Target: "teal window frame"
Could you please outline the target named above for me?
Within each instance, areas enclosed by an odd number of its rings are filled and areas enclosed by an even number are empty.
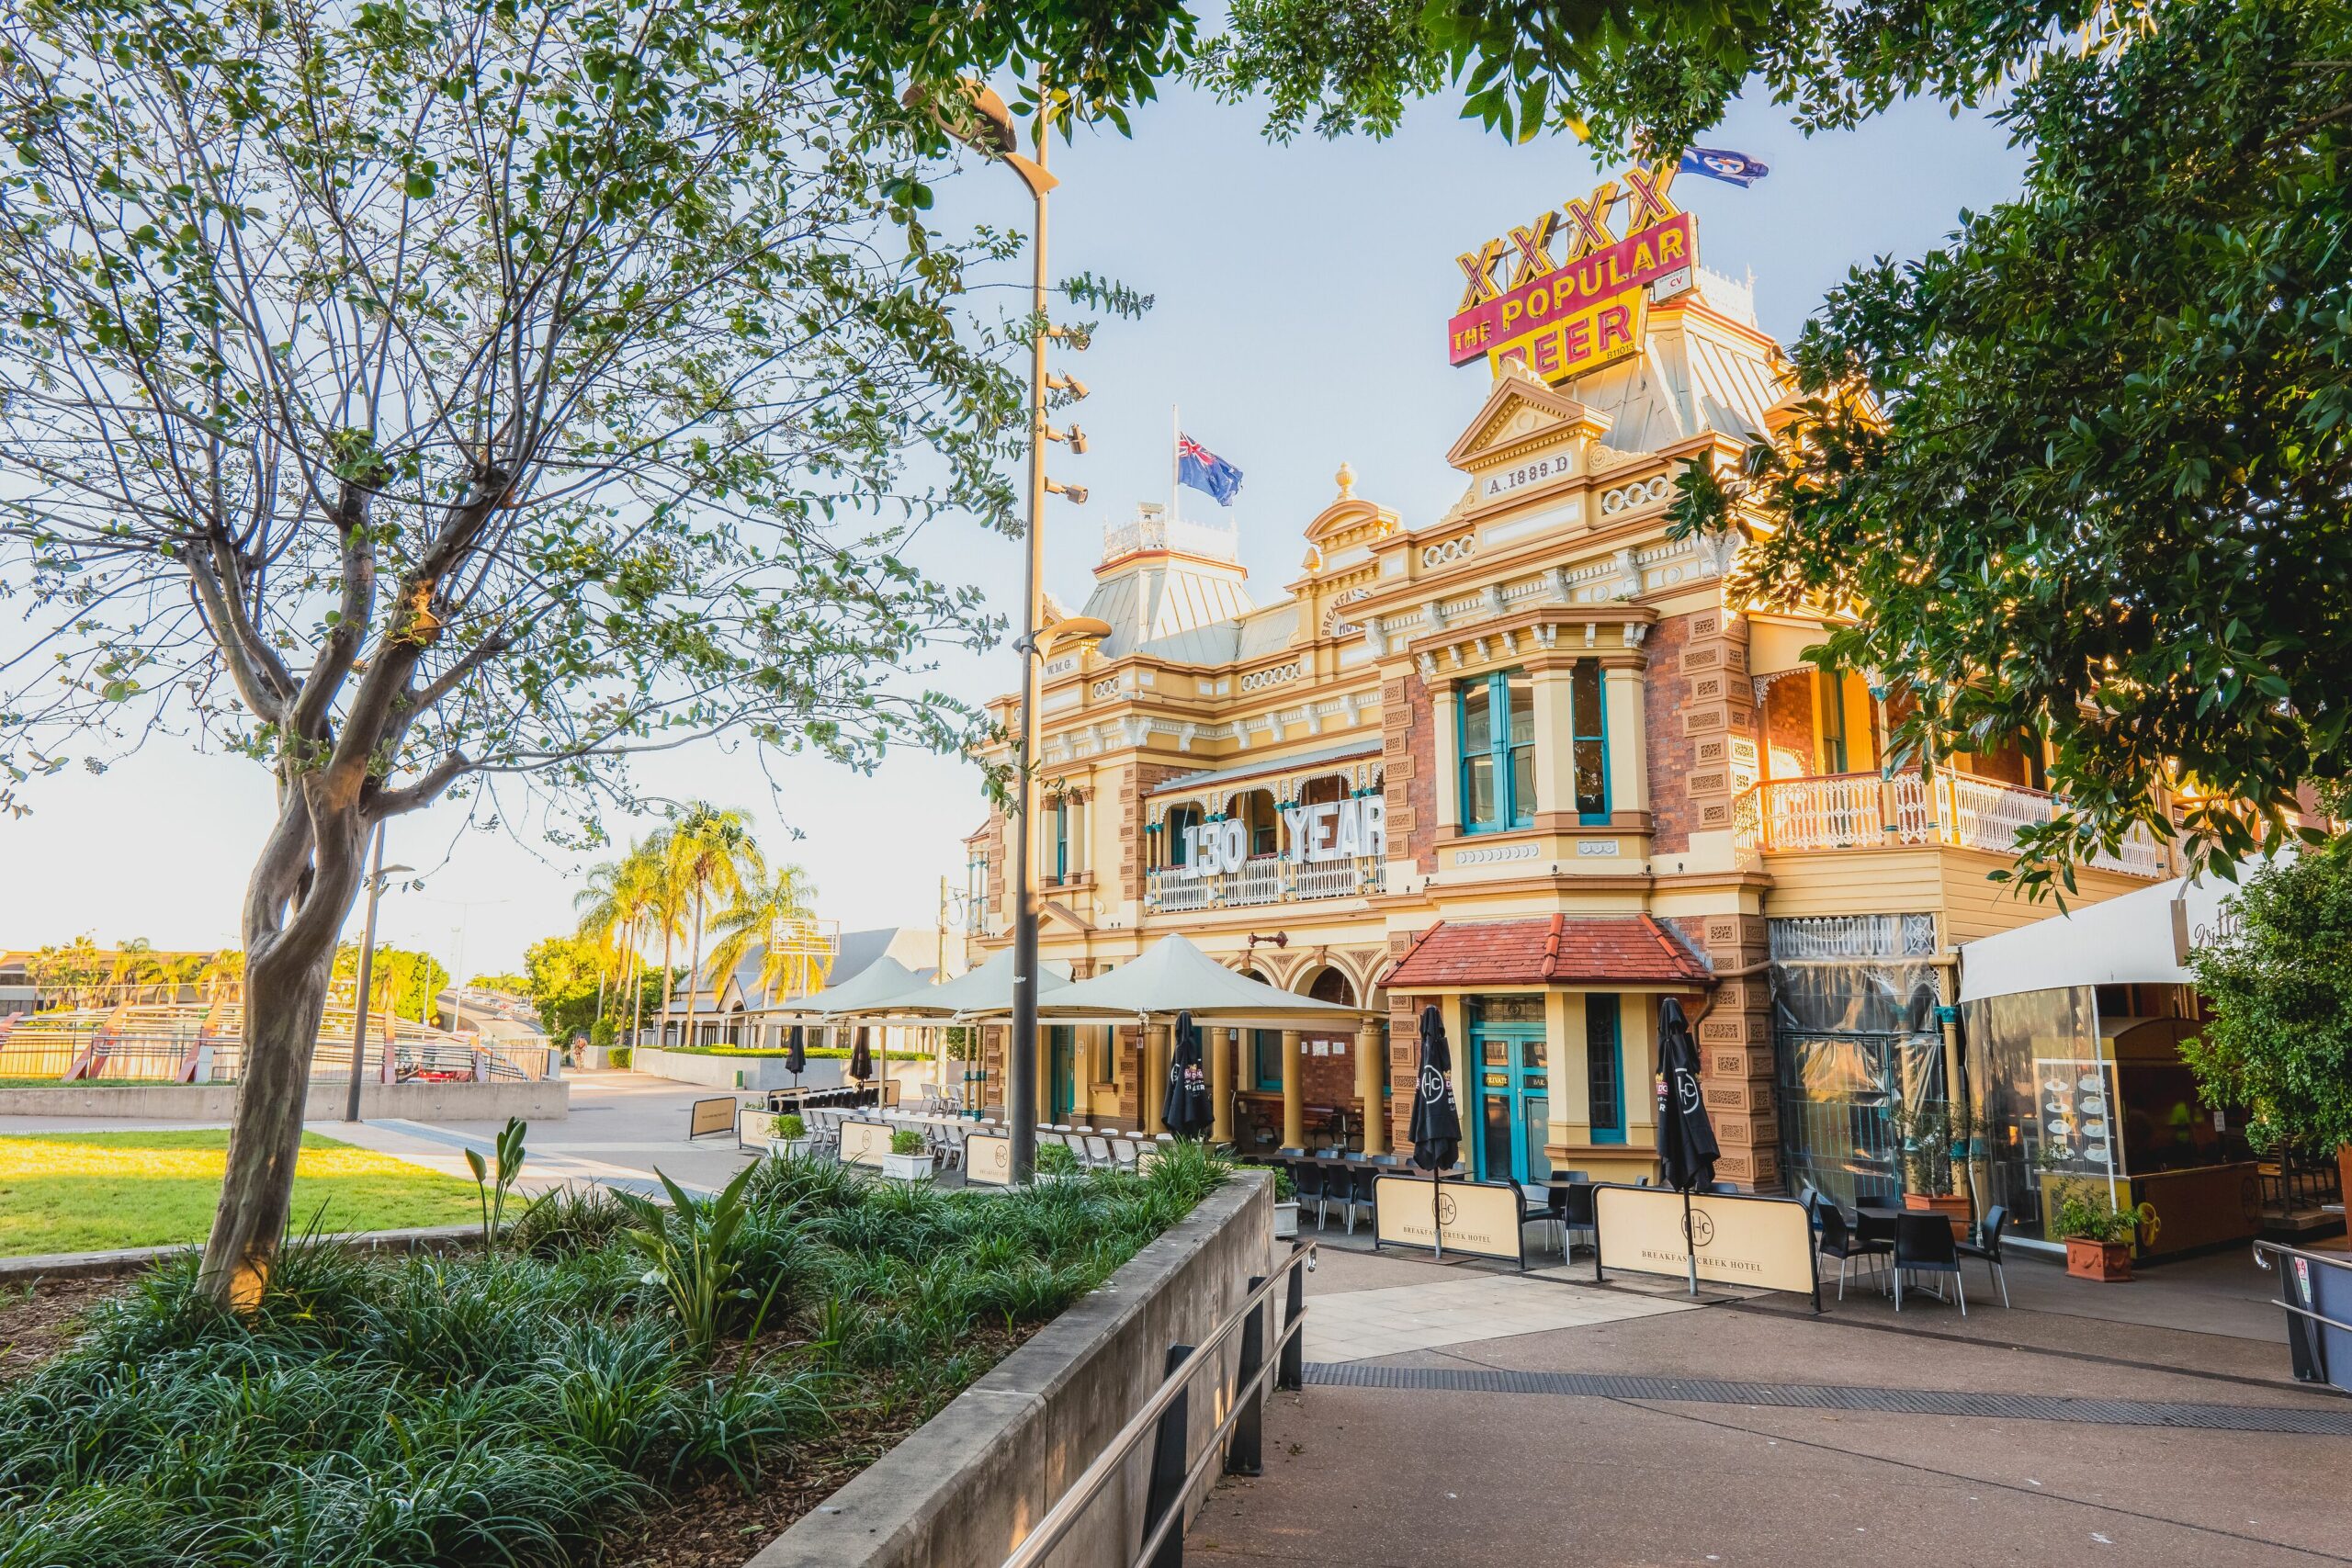
[[[1585,998],[1587,1076],[1590,1139],[1596,1145],[1623,1145],[1627,1140],[1623,1050],[1622,998],[1615,993],[1588,993]],[[1604,1107],[1614,1125],[1603,1122]]]
[[[1054,822],[1052,840],[1053,859],[1051,879],[1057,883],[1067,880],[1069,859],[1069,803],[1065,796],[1054,802]]]
[[[1260,1029],[1250,1031],[1252,1080],[1254,1089],[1260,1092],[1278,1092],[1282,1089],[1283,1036],[1280,1031]],[[1271,1054],[1272,1074],[1267,1071]]]
[[[1526,671],[1510,669],[1457,682],[1455,699],[1457,775],[1457,803],[1461,831],[1465,834],[1515,830],[1531,827],[1537,806],[1532,781],[1535,727],[1532,708],[1527,737],[1517,740],[1511,735],[1510,682]],[[1493,818],[1482,820],[1473,816],[1472,762],[1477,756],[1490,759],[1494,773],[1493,792],[1497,809]],[[1469,694],[1482,688],[1486,694],[1488,716],[1488,742],[1475,753],[1468,743]],[[1530,754],[1530,799],[1521,800],[1514,755],[1522,750]]]
[[[1570,675],[1570,784],[1580,825],[1605,826],[1611,821],[1611,805],[1606,700],[1606,672],[1597,660],[1577,660]],[[1600,785],[1597,794],[1588,795],[1580,783],[1588,756],[1593,763]],[[1581,694],[1581,689],[1589,684],[1589,701]]]

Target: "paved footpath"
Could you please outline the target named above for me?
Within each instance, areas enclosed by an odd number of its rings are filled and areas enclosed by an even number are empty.
[[[2088,1315],[2089,1311],[2175,1320],[2196,1314],[2199,1278],[2080,1289],[2143,1292],[2131,1303],[2082,1296],[2049,1264],[2012,1262],[2013,1312],[1971,1295],[1971,1314],[1913,1297],[1900,1317],[1866,1285],[1819,1318],[1779,1297],[1686,1303],[1659,1280],[1592,1287],[1589,1266],[1516,1276],[1328,1248],[1310,1283],[1305,1393],[1278,1395],[1266,1427],[1264,1476],[1222,1483],[1189,1531],[1188,1557],[1225,1568],[1463,1568],[1487,1564],[1803,1564],[1804,1568],[1927,1563],[2284,1565],[2352,1562],[2352,1400],[2290,1382],[2283,1339],[2245,1312],[2214,1314],[2222,1333]]]

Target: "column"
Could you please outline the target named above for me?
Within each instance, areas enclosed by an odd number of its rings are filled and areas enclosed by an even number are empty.
[[[1283,1147],[1290,1149],[1305,1148],[1303,1065],[1303,1032],[1286,1029],[1282,1033]]]
[[[1605,662],[1603,682],[1610,796],[1614,813],[1650,811],[1647,789],[1645,717],[1642,667],[1634,662]]]
[[[1387,1153],[1387,1115],[1383,1095],[1385,1078],[1386,1055],[1384,1032],[1380,1023],[1367,1020],[1359,1026],[1354,1044],[1356,1092],[1362,1103],[1363,1153],[1368,1157]]]
[[[1149,1138],[1163,1130],[1161,1116],[1164,1103],[1167,1069],[1170,1048],[1170,1025],[1152,1024],[1145,1029],[1140,1056],[1144,1077],[1138,1098],[1141,1134]]]
[[[1447,835],[1458,832],[1460,820],[1458,742],[1455,688],[1449,682],[1432,681],[1430,685],[1436,812],[1435,835]]]
[[[1535,799],[1531,809],[1536,813],[1575,812],[1570,670],[1565,664],[1554,663],[1536,668],[1532,674],[1533,707],[1534,775]]]
[[[1214,1029],[1205,1032],[1209,1055],[1209,1075],[1214,1118],[1211,1135],[1214,1142],[1223,1144],[1234,1142],[1235,1134],[1232,1117],[1235,1064],[1241,1034],[1238,1029]]]

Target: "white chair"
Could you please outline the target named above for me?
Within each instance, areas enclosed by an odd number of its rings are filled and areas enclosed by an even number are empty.
[[[1131,1170],[1135,1168],[1138,1156],[1138,1150],[1134,1140],[1125,1136],[1114,1136],[1109,1141],[1109,1146],[1115,1163],[1122,1168]]]
[[[1100,1134],[1091,1134],[1084,1139],[1089,1164],[1097,1168],[1108,1168],[1117,1163],[1107,1138]]]

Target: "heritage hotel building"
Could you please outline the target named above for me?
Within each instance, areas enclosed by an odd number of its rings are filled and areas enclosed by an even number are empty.
[[[1081,978],[1125,962],[1169,931],[1276,986],[1367,1010],[1355,1033],[1206,1031],[1220,1133],[1246,1147],[1394,1148],[1404,1140],[1419,1009],[1439,1005],[1453,1043],[1468,1162],[1480,1177],[1537,1179],[1555,1167],[1625,1179],[1651,1172],[1657,1003],[1675,995],[1696,1021],[1724,1179],[1775,1191],[1802,1175],[1841,1195],[1893,1190],[1889,1098],[1939,1097],[1951,1076],[1953,946],[2046,915],[1988,884],[2020,826],[2047,815],[2039,757],[2016,750],[1882,776],[1890,693],[1818,672],[1800,657],[1829,623],[1750,612],[1724,590],[1739,540],[1672,542],[1666,515],[1679,469],[1736,459],[1789,389],[1746,288],[1693,265],[1616,305],[1634,341],[1596,367],[1554,347],[1494,355],[1490,386],[1446,454],[1464,488],[1442,516],[1404,517],[1357,493],[1344,466],[1329,505],[1305,523],[1300,573],[1275,602],[1254,602],[1227,533],[1174,521],[1151,505],[1107,536],[1085,612],[1111,624],[1109,639],[1045,668],[1038,845],[1044,959]],[[1038,1080],[1053,1122],[1155,1126],[1169,1044],[1163,1029],[1044,1027]],[[969,936],[989,953],[1011,942],[1010,822],[1000,813],[970,840]],[[2139,841],[2081,878],[2087,903],[2170,874],[2163,850]],[[1001,1099],[1001,1032],[986,1045],[989,1098]],[[1476,327],[1454,334],[1457,360],[1478,354]],[[992,716],[1018,732],[1012,697]]]

